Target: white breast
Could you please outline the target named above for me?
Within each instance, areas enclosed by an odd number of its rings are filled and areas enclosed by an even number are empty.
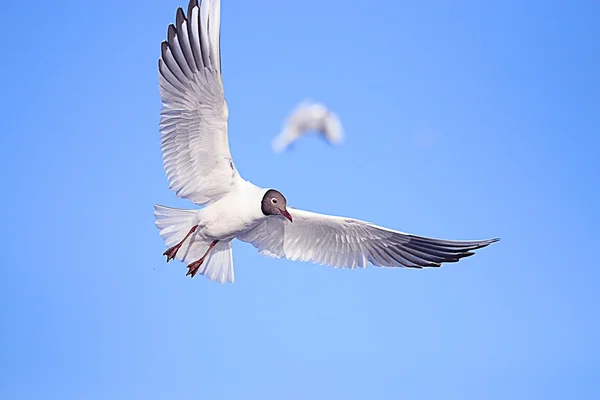
[[[197,233],[204,238],[212,240],[230,240],[246,232],[254,227],[266,217],[261,210],[261,202],[266,190],[258,187],[244,180],[244,184],[240,185],[238,190],[234,191],[199,211],[198,216],[201,230]]]

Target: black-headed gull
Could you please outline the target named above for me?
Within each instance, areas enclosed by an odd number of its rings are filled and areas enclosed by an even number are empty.
[[[306,100],[299,104],[286,119],[282,130],[279,134],[273,141],[272,146],[274,151],[279,153],[285,150],[292,144],[301,137],[311,132],[319,133],[327,142],[333,145],[338,145],[342,143],[343,139],[343,130],[338,116],[322,104]]]
[[[234,281],[231,241],[235,238],[253,244],[263,255],[324,264],[340,268],[366,267],[370,263],[376,266],[418,268],[439,266],[445,262],[454,262],[497,240],[452,241],[421,237],[381,227],[354,219],[319,214],[287,207],[286,198],[277,190],[260,188],[242,178],[233,163],[228,142],[228,109],[224,96],[221,74],[220,45],[220,0],[191,0],[186,15],[180,7],[177,11],[175,24],[168,27],[168,40],[162,43],[159,65],[159,79],[162,104],[160,127],[162,135],[161,145],[164,165],[171,189],[180,197],[206,207],[198,210],[189,210],[155,206],[156,226],[169,249],[164,253],[168,261],[175,258],[188,264],[188,275],[194,276],[198,273],[221,283]]]

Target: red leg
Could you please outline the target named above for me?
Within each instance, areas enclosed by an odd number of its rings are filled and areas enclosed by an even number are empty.
[[[192,279],[196,274],[198,272],[199,268],[203,263],[205,259],[210,251],[218,242],[218,240],[213,240],[215,241],[211,242],[207,250],[203,256],[198,260],[194,262],[193,262],[186,267],[189,268],[189,269],[186,275],[186,276],[191,275]]]
[[[190,230],[186,236],[179,243],[165,251],[163,255],[167,256],[167,262],[175,258],[178,251],[182,245],[188,238],[191,234],[195,232],[198,226],[199,225],[194,225]]]

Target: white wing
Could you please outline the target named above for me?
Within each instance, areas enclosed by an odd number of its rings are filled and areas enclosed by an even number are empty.
[[[273,140],[273,150],[277,152],[283,151],[300,137],[312,131],[319,132],[324,136],[326,140],[333,144],[337,144],[341,143],[343,134],[340,121],[337,116],[321,104],[304,101],[297,106],[286,120],[282,132]]]
[[[240,178],[232,161],[228,140],[227,127],[228,109],[225,101],[221,76],[220,53],[220,0],[203,0],[199,6],[197,0],[190,0],[187,17],[181,8],[177,9],[176,24],[168,27],[168,40],[162,43],[159,63],[159,80],[162,103],[160,126],[162,137],[161,146],[164,167],[170,184],[169,188],[175,191],[179,197],[189,199],[198,204],[205,204],[218,199],[230,191]]]
[[[293,223],[279,217],[270,217],[245,234],[238,238],[255,246],[261,254],[273,257],[324,264],[339,268],[366,267],[369,262],[375,266],[388,267],[407,267],[412,268],[437,267],[446,262],[455,262],[462,258],[475,254],[471,251],[487,246],[499,239],[465,241],[450,241],[417,236],[388,229],[358,220],[320,214],[288,208],[293,218]]]

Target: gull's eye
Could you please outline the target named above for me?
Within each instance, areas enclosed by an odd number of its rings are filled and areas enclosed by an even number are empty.
[[[277,199],[276,198],[272,198],[271,200],[272,204],[277,204]]]

